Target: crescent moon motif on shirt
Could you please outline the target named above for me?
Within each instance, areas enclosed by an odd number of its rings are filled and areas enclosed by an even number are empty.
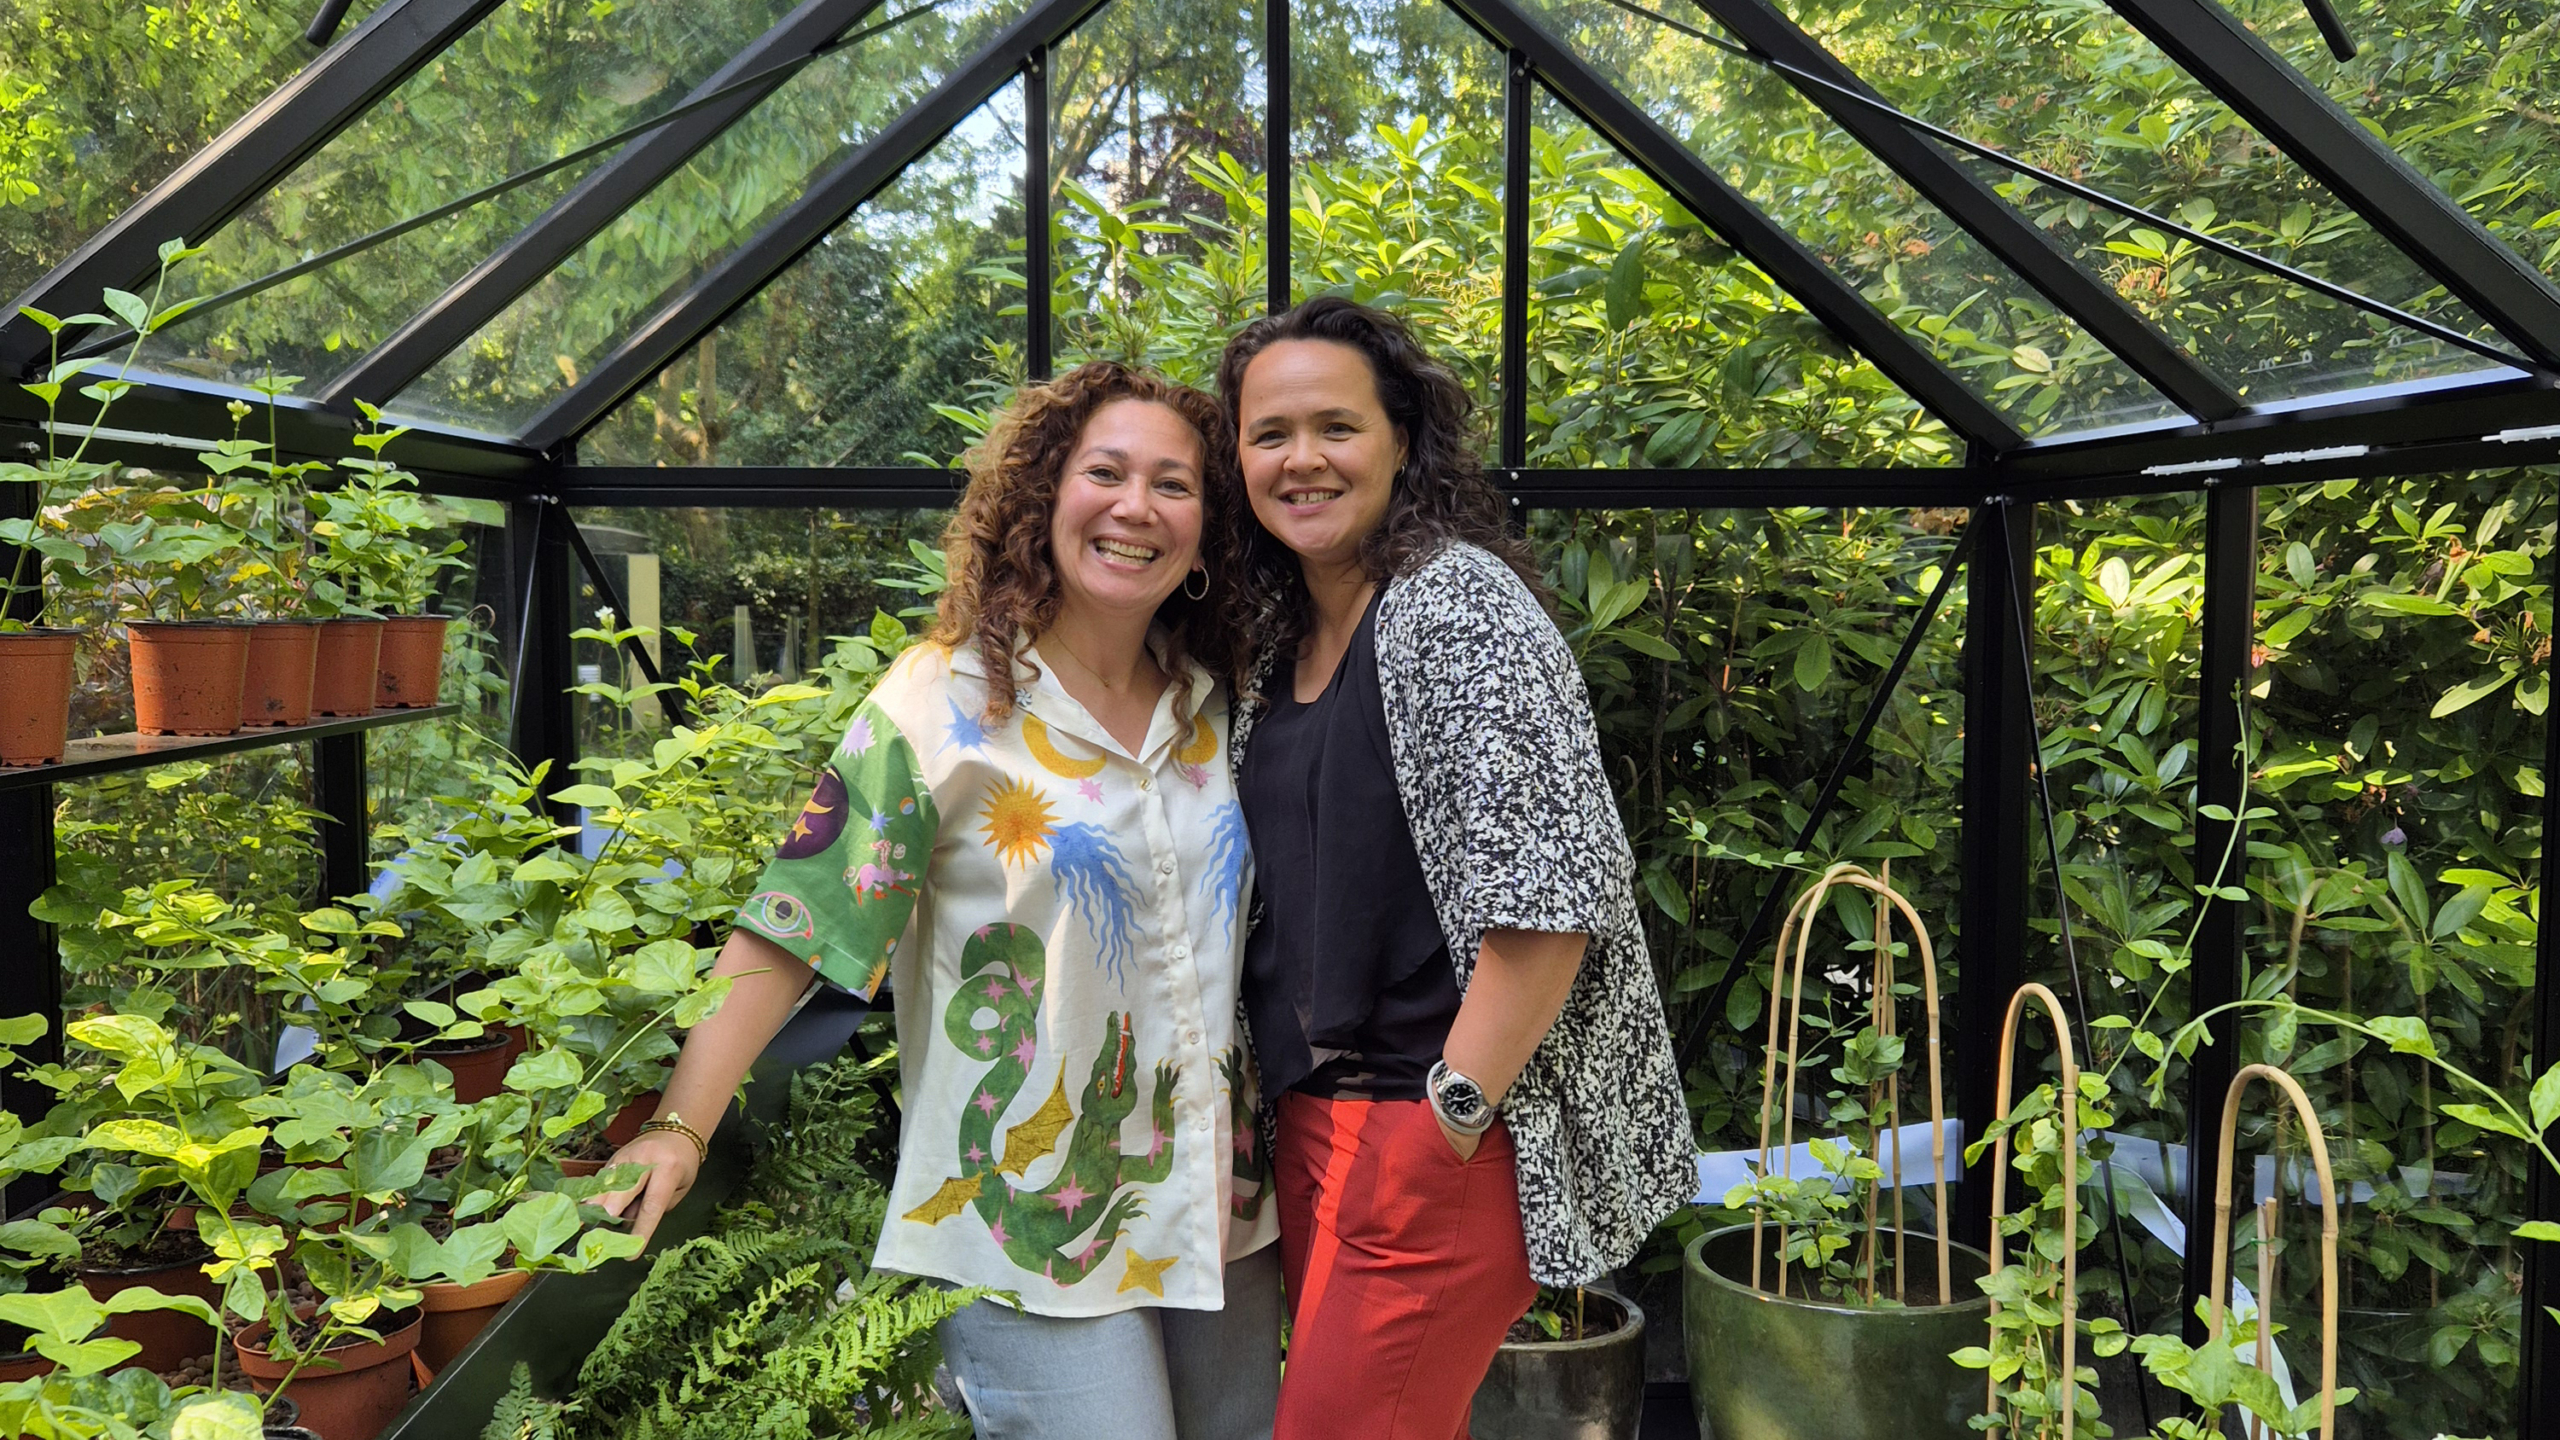
[[[1036,716],[1025,710],[1021,714],[1023,743],[1034,758],[1048,771],[1063,778],[1079,780],[1091,778],[1105,769],[1106,760],[1100,756],[1085,760],[1073,759],[1062,753],[1051,741],[1048,727]]]
[[[1191,765],[1204,765],[1216,756],[1218,749],[1218,736],[1205,716],[1194,716],[1193,723],[1195,728],[1192,740],[1175,752],[1175,758],[1180,762]]]

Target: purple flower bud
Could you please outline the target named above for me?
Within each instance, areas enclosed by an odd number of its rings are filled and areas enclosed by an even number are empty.
[[[2405,846],[2407,842],[2407,837],[2404,830],[2400,826],[2396,825],[2381,837],[2381,842],[2387,847],[2397,848]]]

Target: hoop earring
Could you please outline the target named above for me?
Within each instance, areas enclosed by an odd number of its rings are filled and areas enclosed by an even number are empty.
[[[1199,579],[1200,584],[1196,593],[1191,587],[1187,578],[1182,590],[1186,598],[1195,602],[1203,599],[1208,592],[1210,580],[1205,566],[1195,566],[1191,573]]]

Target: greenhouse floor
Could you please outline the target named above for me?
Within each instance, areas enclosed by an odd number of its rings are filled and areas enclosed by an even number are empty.
[[[1647,1387],[1640,1440],[1697,1440],[1699,1433],[1685,1386],[1677,1383],[1655,1383]]]

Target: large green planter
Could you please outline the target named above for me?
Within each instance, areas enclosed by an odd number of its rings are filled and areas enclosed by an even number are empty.
[[[1985,1377],[1948,1359],[1956,1349],[1988,1343],[1988,1302],[1975,1283],[1988,1269],[1988,1257],[1968,1247],[1956,1246],[1952,1280],[1959,1303],[1869,1309],[1757,1293],[1750,1287],[1752,1227],[1743,1224],[1702,1235],[1686,1249],[1684,1275],[1685,1349],[1700,1440],[1976,1440],[1968,1421],[1982,1409]],[[1915,1279],[1926,1274],[1925,1294],[1935,1291],[1934,1237],[1909,1236]]]

